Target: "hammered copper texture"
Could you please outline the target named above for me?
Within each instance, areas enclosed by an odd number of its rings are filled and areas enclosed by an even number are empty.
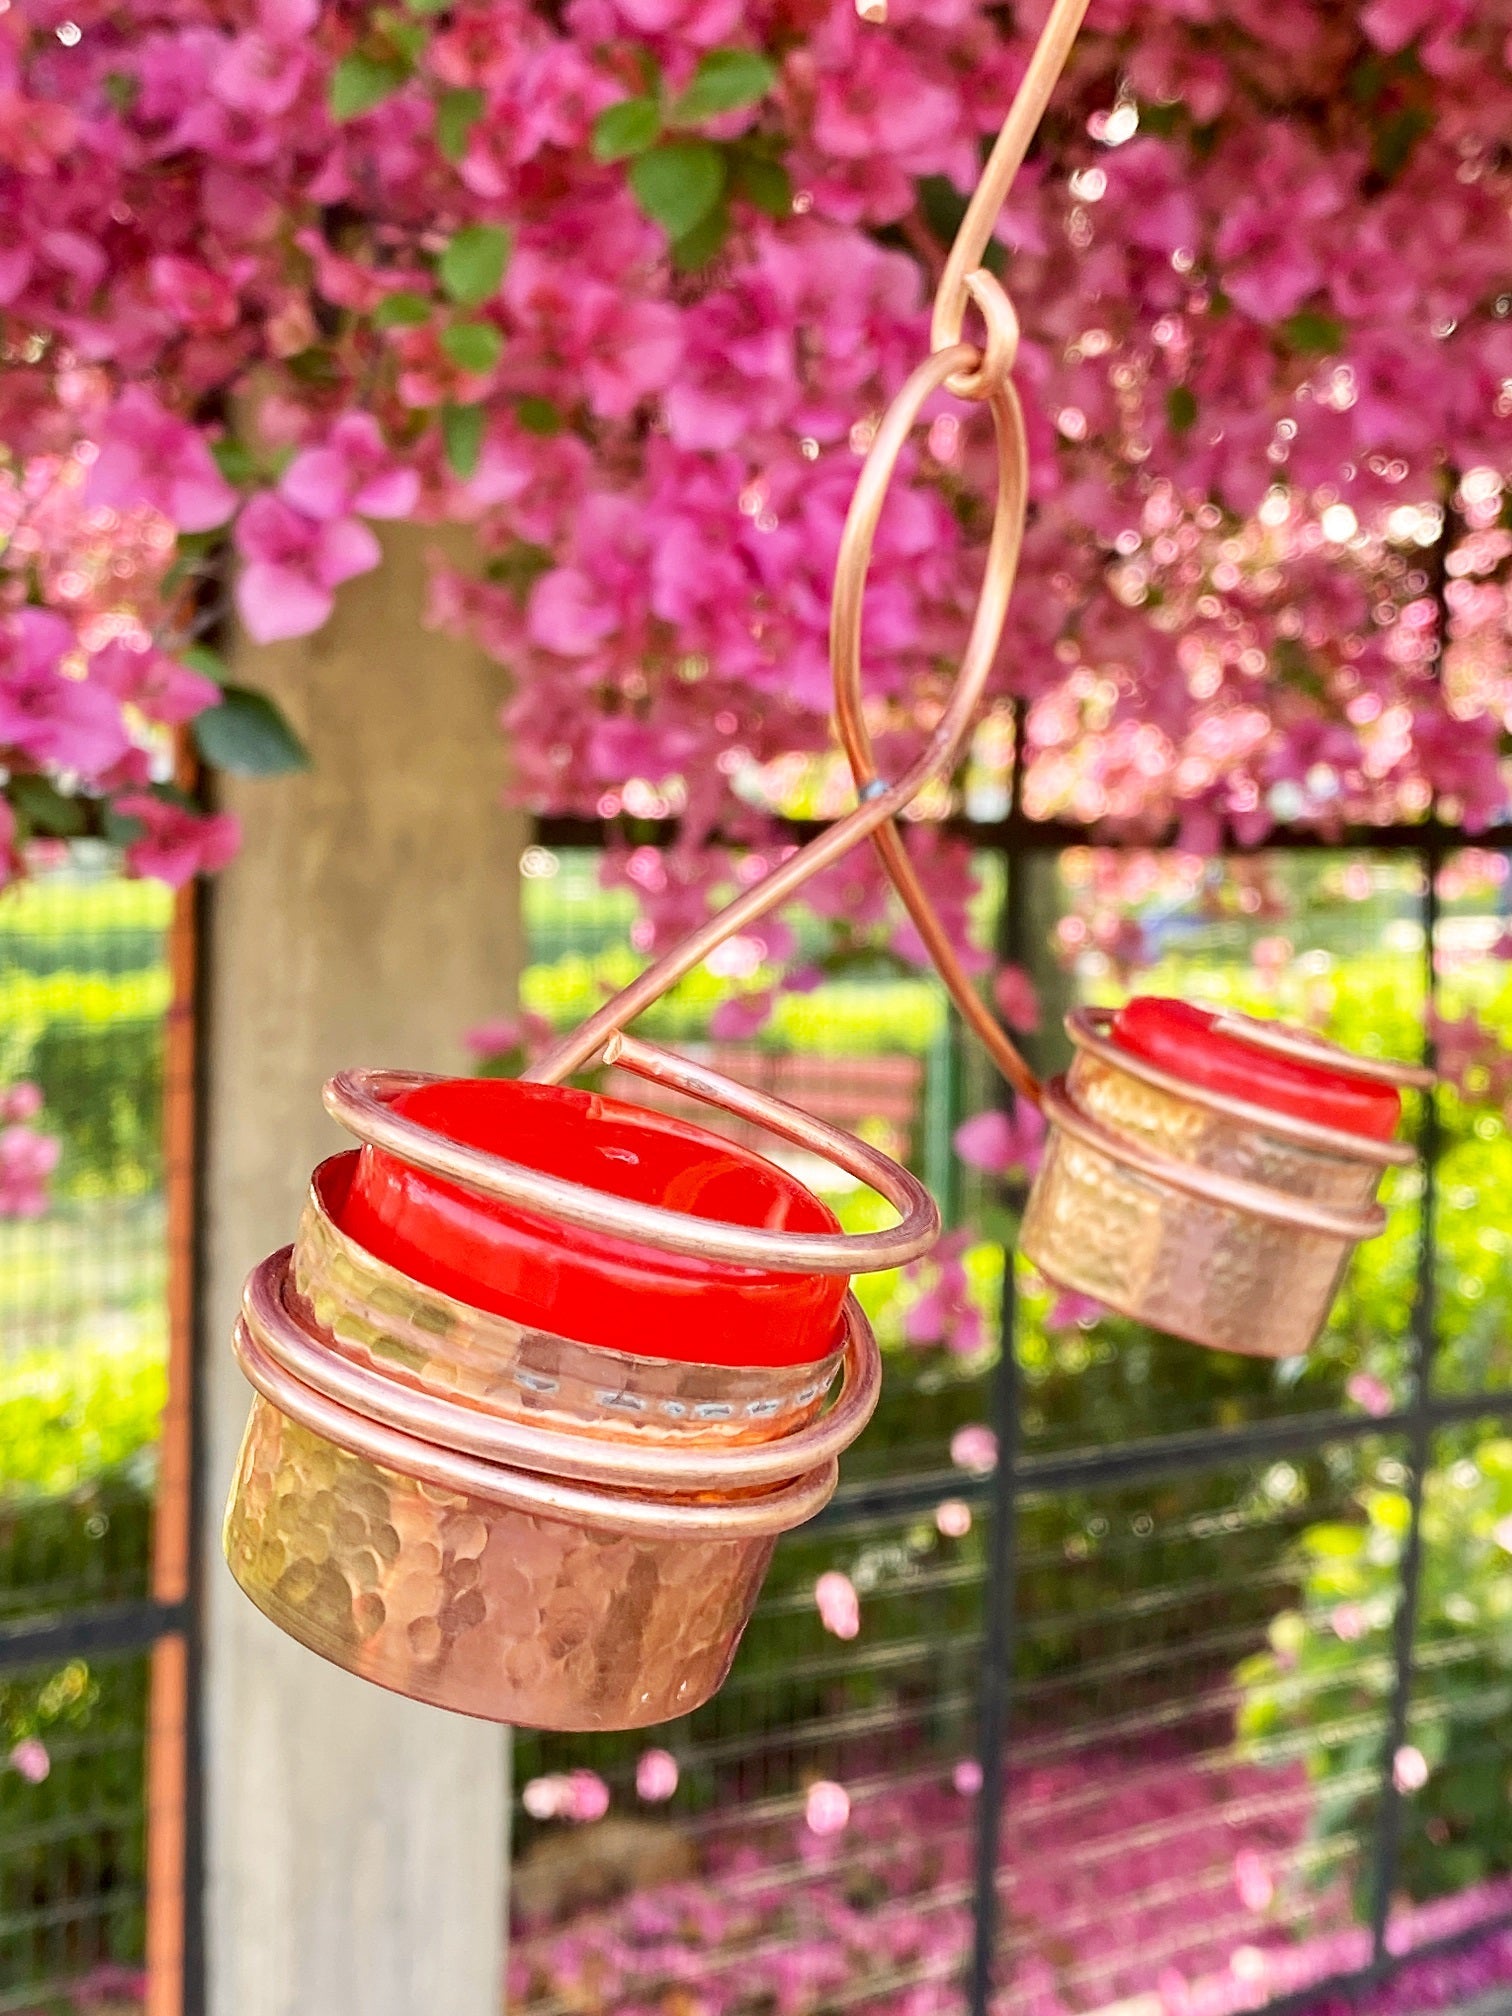
[[[1310,1346],[1326,1317],[1352,1249],[1352,1241],[1251,1215],[1168,1187],[1052,1127],[1022,1226],[1020,1244],[1025,1256],[1057,1285],[1083,1293],[1145,1323],[1197,1343],[1249,1355],[1280,1357],[1299,1355]]]
[[[1114,1132],[1181,1161],[1256,1182],[1288,1194],[1347,1207],[1367,1203],[1374,1197],[1381,1171],[1379,1158],[1332,1153],[1243,1121],[1194,1099],[1182,1098],[1084,1050],[1077,1052],[1068,1075],[1067,1090],[1076,1107]]]
[[[522,1726],[581,1731],[644,1726],[692,1711],[717,1691],[729,1668],[773,1552],[775,1536],[669,1542],[540,1515],[404,1477],[293,1421],[260,1394],[255,1395],[224,1522],[225,1555],[238,1583],[269,1619],[310,1649],[354,1674],[438,1707]]]
[[[812,1365],[746,1368],[645,1358],[569,1341],[475,1308],[415,1282],[376,1258],[338,1229],[321,1199],[341,1180],[343,1155],[317,1169],[299,1228],[294,1254],[295,1309],[343,1355],[398,1382],[501,1416],[622,1440],[691,1441],[716,1445],[766,1441],[790,1434],[816,1416],[841,1364],[840,1350]]]

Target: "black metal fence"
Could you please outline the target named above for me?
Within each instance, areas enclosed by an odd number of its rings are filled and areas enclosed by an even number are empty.
[[[1131,2005],[1141,2016],[1226,2016],[1368,1987],[1408,1957],[1512,1922],[1512,1159],[1501,1103],[1508,1091],[1487,1061],[1468,1061],[1475,1016],[1509,1027],[1505,834],[1478,852],[1422,831],[1206,865],[1088,852],[1078,836],[1015,825],[978,831],[1000,955],[1039,978],[1048,1011],[1034,1061],[1055,1065],[1058,1013],[1077,997],[1192,990],[1271,1012],[1306,1015],[1354,1043],[1415,1055],[1448,1023],[1459,1086],[1413,1118],[1424,1159],[1389,1194],[1388,1231],[1362,1253],[1327,1334],[1306,1363],[1220,1358],[1123,1320],[1057,1305],[1021,1265],[1005,1260],[1020,1198],[1011,1185],[974,1181],[963,1263],[996,1322],[978,1353],[907,1342],[910,1302],[932,1279],[870,1293],[887,1357],[887,1396],[829,1512],[781,1549],[725,1691],[698,1715],[646,1738],[517,1738],[518,1826],[510,2010],[1061,2015]],[[607,930],[589,861],[545,832],[527,908],[543,960],[526,991],[539,1011],[569,1016]],[[839,1056],[861,1029],[904,1030],[927,1069],[911,1154],[938,1162],[953,1116],[997,1096],[935,999],[934,1018],[840,1001]],[[859,1597],[859,1633],[826,1630],[815,1586],[842,1573]],[[823,998],[777,1030],[777,1047],[825,1042]],[[674,1035],[697,1037],[698,1009],[666,1010]]]
[[[143,1993],[152,1918],[160,1962],[177,1981],[187,1920],[182,1869],[159,1838],[155,1870],[148,1849],[148,1788],[170,1807],[181,1803],[186,1681],[182,1472],[162,1494],[162,1435],[170,1365],[168,1101],[172,898],[162,886],[124,881],[105,849],[83,845],[37,865],[35,878],[0,902],[0,2012],[34,2012],[131,2003]],[[149,1714],[161,1736],[149,1768]]]

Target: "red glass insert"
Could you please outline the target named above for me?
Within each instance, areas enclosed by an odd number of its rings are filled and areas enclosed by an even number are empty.
[[[803,1364],[825,1357],[836,1343],[845,1277],[768,1272],[666,1252],[557,1222],[427,1174],[367,1145],[356,1156],[350,1191],[336,1209],[341,1229],[368,1251],[418,1281],[472,1305],[574,1340],[643,1356],[742,1366]],[[839,1224],[825,1205],[792,1176],[758,1155],[686,1122],[572,1088],[485,1079],[442,1081],[399,1094],[393,1109],[449,1137],[534,1169],[625,1198],[704,1218],[775,1230],[834,1233]]]
[[[1109,1032],[1115,1045],[1187,1083],[1340,1131],[1383,1141],[1393,1135],[1400,1116],[1400,1096],[1393,1086],[1351,1070],[1346,1055],[1313,1061],[1281,1054],[1245,1038],[1233,1021],[1187,1002],[1160,997],[1136,997],[1116,1012]]]

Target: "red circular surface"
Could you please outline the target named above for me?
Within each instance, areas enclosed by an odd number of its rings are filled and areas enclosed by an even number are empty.
[[[1220,1015],[1181,1000],[1139,996],[1116,1011],[1108,1034],[1120,1048],[1189,1083],[1339,1131],[1382,1140],[1392,1137],[1400,1115],[1400,1094],[1388,1084],[1350,1072],[1346,1063],[1312,1062],[1271,1051],[1231,1030],[1216,1030]]]
[[[350,1190],[337,1215],[341,1229],[371,1253],[418,1281],[472,1305],[569,1339],[644,1356],[740,1366],[801,1364],[821,1359],[836,1345],[845,1278],[767,1272],[675,1254],[563,1224],[424,1173],[366,1145],[357,1157]],[[393,1109],[449,1137],[540,1171],[618,1196],[700,1217],[775,1230],[835,1232],[835,1216],[797,1180],[759,1156],[687,1123],[583,1091],[502,1080],[447,1080],[399,1094]]]

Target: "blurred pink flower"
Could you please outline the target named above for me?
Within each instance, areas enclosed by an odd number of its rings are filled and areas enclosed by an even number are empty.
[[[1346,1396],[1370,1415],[1378,1417],[1390,1414],[1394,1408],[1394,1399],[1390,1388],[1377,1375],[1364,1371],[1358,1371],[1349,1375],[1345,1385]]]
[[[963,1500],[954,1498],[943,1501],[936,1507],[935,1524],[941,1535],[948,1538],[961,1538],[970,1532],[973,1521],[972,1508]]]
[[[1369,1615],[1361,1604],[1350,1602],[1338,1604],[1330,1613],[1329,1622],[1334,1634],[1342,1641],[1353,1642],[1366,1635],[1370,1627]]]
[[[356,515],[379,519],[406,519],[415,509],[421,485],[416,470],[399,462],[385,444],[378,423],[369,413],[353,412],[340,416],[330,428],[323,445],[304,449],[296,456],[279,480],[278,491],[288,502],[312,519],[325,522]]]
[[[1039,1165],[1045,1133],[1045,1122],[1037,1109],[1022,1101],[1016,1101],[1011,1112],[995,1108],[974,1116],[958,1126],[953,1139],[956,1152],[964,1162],[989,1174],[1004,1175],[1016,1171],[1032,1177]]]
[[[809,1785],[805,1802],[805,1823],[813,1835],[828,1836],[844,1831],[850,1821],[851,1807],[849,1795],[842,1786],[832,1781],[820,1780]]]
[[[553,1032],[550,1022],[526,1010],[513,1015],[498,1016],[467,1031],[464,1038],[465,1045],[475,1056],[485,1060],[523,1051],[527,1057],[532,1056],[549,1042]]]
[[[202,815],[147,793],[126,794],[116,800],[116,810],[124,817],[136,821],[143,830],[125,845],[125,860],[131,874],[160,881],[179,889],[198,874],[215,872],[233,857],[240,843],[240,822],[231,814]]]
[[[1042,1019],[1037,991],[1033,980],[1023,967],[1010,964],[1001,968],[993,979],[992,990],[993,998],[1005,1022],[1011,1030],[1021,1034],[1032,1034],[1038,1031]]]
[[[123,509],[142,504],[150,505],[183,532],[203,532],[223,525],[235,509],[236,493],[220,474],[201,431],[168,410],[145,388],[134,384],[121,391],[97,433],[98,452],[89,469],[85,492],[88,502]]]
[[[1240,1902],[1247,1911],[1260,1914],[1269,1908],[1275,1896],[1275,1883],[1265,1859],[1253,1848],[1242,1848],[1235,1855],[1233,1867],[1235,1889]]]
[[[43,1105],[43,1096],[40,1086],[29,1080],[18,1080],[0,1093],[0,1122],[26,1122],[36,1117]]]
[[[602,1818],[609,1808],[610,1796],[607,1784],[596,1772],[581,1768],[565,1773],[551,1774],[528,1781],[520,1794],[526,1813],[539,1820],[556,1818],[578,1823],[589,1823]]]
[[[237,518],[234,542],[245,563],[237,578],[235,603],[252,640],[264,644],[308,634],[323,625],[334,605],[334,590],[347,580],[377,567],[382,552],[371,529],[351,516],[318,520],[295,508],[279,495],[265,491],[252,498]]]
[[[824,1629],[844,1640],[854,1639],[860,1632],[859,1594],[848,1576],[838,1570],[830,1570],[820,1575],[815,1584],[814,1598]]]
[[[1108,1313],[1105,1307],[1093,1298],[1074,1291],[1059,1291],[1046,1315],[1046,1327],[1053,1332],[1095,1323]]]
[[[34,1219],[45,1214],[47,1207],[47,1181],[60,1159],[61,1143],[57,1138],[38,1133],[22,1123],[0,1127],[0,1219]]]
[[[1407,1795],[1420,1790],[1427,1782],[1430,1774],[1427,1760],[1420,1749],[1412,1745],[1403,1745],[1396,1750],[1393,1760],[1393,1782],[1398,1792]]]
[[[637,1763],[635,1779],[637,1793],[642,1800],[652,1803],[664,1802],[674,1796],[679,1782],[679,1767],[675,1758],[665,1749],[653,1748],[643,1752]]]
[[[983,1424],[972,1424],[958,1429],[952,1437],[950,1445],[951,1460],[957,1467],[977,1476],[990,1475],[996,1468],[998,1457],[998,1442],[994,1431]]]
[[[48,1777],[51,1769],[51,1759],[46,1745],[38,1737],[29,1737],[18,1742],[9,1753],[8,1761],[11,1767],[29,1783],[37,1785]]]
[[[980,1793],[983,1783],[983,1771],[980,1763],[973,1757],[958,1762],[952,1769],[952,1784],[955,1791],[963,1797],[973,1797]]]

